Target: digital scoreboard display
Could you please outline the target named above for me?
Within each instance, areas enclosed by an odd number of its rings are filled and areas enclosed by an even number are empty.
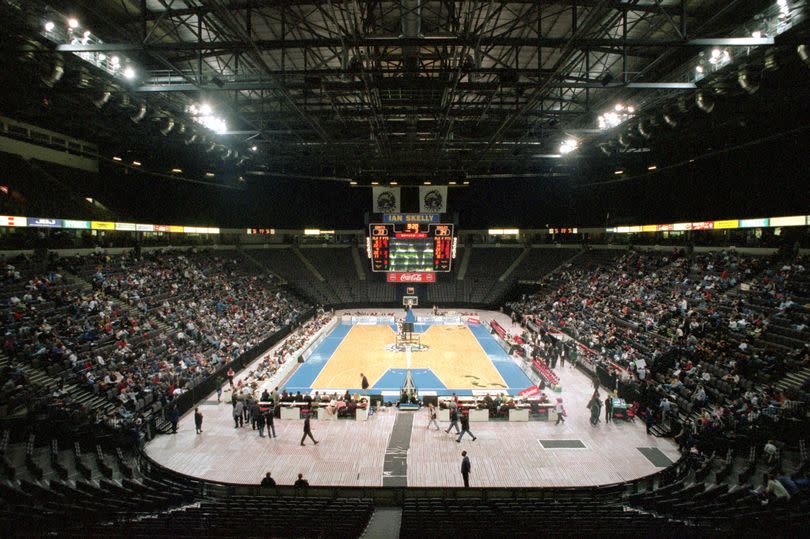
[[[449,272],[455,255],[455,246],[454,228],[452,224],[429,223],[385,223],[369,225],[368,252],[372,262],[372,270],[376,272]]]

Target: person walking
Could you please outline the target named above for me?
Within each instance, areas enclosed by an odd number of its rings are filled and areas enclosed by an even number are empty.
[[[588,404],[591,414],[590,418],[590,422],[592,426],[596,426],[599,421],[599,418],[601,410],[602,402],[599,397],[598,393],[595,392]]]
[[[274,426],[274,407],[270,406],[267,411],[262,414],[265,416],[265,421],[267,428],[268,433],[268,437],[276,438],[277,437]]]
[[[612,405],[612,397],[609,393],[604,402],[605,406],[605,419],[607,423],[611,422],[613,408]]]
[[[367,377],[362,373],[361,374],[361,386],[363,395],[366,395],[368,390],[369,384]]]
[[[238,428],[244,426],[243,412],[244,408],[244,404],[242,400],[237,400],[233,408],[233,416],[235,423],[235,428]]]
[[[304,442],[307,436],[309,436],[316,446],[319,442],[313,438],[311,430],[310,419],[310,414],[307,414],[304,421],[303,430],[303,435],[300,444],[302,446],[306,445]]]
[[[232,368],[230,366],[227,372],[227,376],[230,386],[231,390],[235,389],[234,388],[234,383],[233,379],[235,374]]]
[[[555,425],[559,425],[561,422],[565,422],[564,418],[566,414],[563,404],[563,400],[560,396],[556,400],[555,409],[557,416],[557,420]]]
[[[255,419],[255,423],[258,429],[260,437],[264,437],[264,432],[266,420],[266,417],[264,413],[259,413]]]
[[[198,407],[195,407],[194,412],[194,418],[196,430],[197,435],[202,433],[203,415],[200,411]]]
[[[260,407],[257,401],[251,400],[250,410],[250,414],[252,429],[256,431],[258,424],[258,420],[261,414]]]
[[[458,410],[457,406],[451,406],[450,411],[450,424],[447,429],[445,433],[449,433],[451,428],[455,427],[456,434],[460,433],[459,425],[459,421]]]
[[[565,365],[566,356],[563,349],[562,350],[560,346],[556,347],[555,348],[555,352],[557,355],[559,359],[560,367],[564,369]]]
[[[218,377],[217,380],[217,387],[216,391],[217,395],[217,402],[220,403],[223,390],[222,388],[223,384],[223,379]]]
[[[461,432],[456,440],[459,444],[465,433],[469,434],[472,438],[472,441],[476,441],[477,437],[470,431],[469,426],[469,414],[461,414]]]
[[[441,430],[437,422],[437,413],[435,407],[432,403],[428,403],[428,410],[429,420],[428,424],[426,428],[430,428],[431,424],[436,426],[436,430]]]
[[[471,470],[471,463],[466,451],[462,451],[462,457],[461,472],[465,488],[469,488],[469,477]]]

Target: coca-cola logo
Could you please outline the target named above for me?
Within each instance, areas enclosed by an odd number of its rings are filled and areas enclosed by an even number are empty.
[[[388,282],[413,283],[426,283],[435,282],[435,275],[432,273],[424,273],[414,272],[404,273],[394,272],[388,274]]]

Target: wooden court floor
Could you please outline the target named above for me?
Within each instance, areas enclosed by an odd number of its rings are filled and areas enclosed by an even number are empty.
[[[465,326],[449,326],[433,325],[421,334],[421,343],[428,346],[427,350],[411,353],[411,369],[431,369],[447,388],[462,389],[507,388],[506,383],[470,330]],[[407,365],[405,353],[387,351],[386,346],[395,342],[395,333],[391,327],[382,325],[372,326],[354,325],[313,383],[313,389],[327,389],[359,386],[360,373],[365,373],[372,387],[388,369],[405,369]]]

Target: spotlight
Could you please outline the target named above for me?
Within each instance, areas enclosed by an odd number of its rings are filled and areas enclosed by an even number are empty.
[[[143,164],[139,161],[136,160],[132,162],[132,164],[133,166],[138,167],[142,165]]]
[[[147,108],[145,104],[141,104],[138,109],[134,115],[130,116],[131,121],[135,123],[139,123],[145,116],[147,111]]]
[[[676,128],[679,124],[678,120],[676,116],[670,112],[665,112],[663,116],[663,120],[668,126],[672,128]]]
[[[646,126],[644,121],[640,121],[637,127],[638,132],[646,139],[650,139],[652,135],[652,133],[649,127],[650,126]]]
[[[50,32],[54,30],[55,26],[55,23],[51,21],[47,21],[44,26],[44,28],[46,32]]]
[[[104,106],[109,100],[111,96],[111,92],[107,91],[101,93],[99,97],[92,102],[96,107],[100,109],[104,107]]]
[[[559,149],[559,153],[564,155],[572,152],[576,150],[579,146],[579,142],[576,138],[570,137],[562,142]]]
[[[123,74],[124,78],[128,80],[132,80],[135,79],[136,75],[136,71],[130,66],[128,66],[124,69]]]
[[[75,29],[79,27],[79,21],[75,18],[70,18],[68,21],[68,25],[70,29]]]
[[[259,148],[255,145],[251,146],[251,151],[256,152],[258,149]]]
[[[171,171],[172,173],[179,174],[183,172],[182,169],[178,168],[172,168]]]
[[[51,87],[59,81],[64,75],[64,62],[60,56],[55,56],[54,60],[54,64],[50,74],[41,78],[42,81],[46,86]]]
[[[115,55],[111,57],[110,58],[110,63],[112,70],[116,70],[120,68],[120,57],[119,57]]]
[[[804,63],[810,67],[810,48],[805,44],[801,44],[797,46],[797,53],[799,57]]]
[[[174,120],[171,118],[167,118],[164,123],[164,124],[160,130],[160,132],[163,136],[167,136],[172,130],[174,128],[175,124]]]
[[[212,114],[212,109],[210,105],[206,103],[203,103],[199,108],[199,112],[204,116],[208,116]]]
[[[740,68],[738,75],[738,82],[741,87],[749,94],[753,94],[757,92],[759,88],[759,83],[757,82],[750,76],[745,68]]]
[[[698,108],[707,114],[713,112],[715,105],[715,103],[712,97],[708,94],[703,92],[699,92],[696,96],[695,102]]]

